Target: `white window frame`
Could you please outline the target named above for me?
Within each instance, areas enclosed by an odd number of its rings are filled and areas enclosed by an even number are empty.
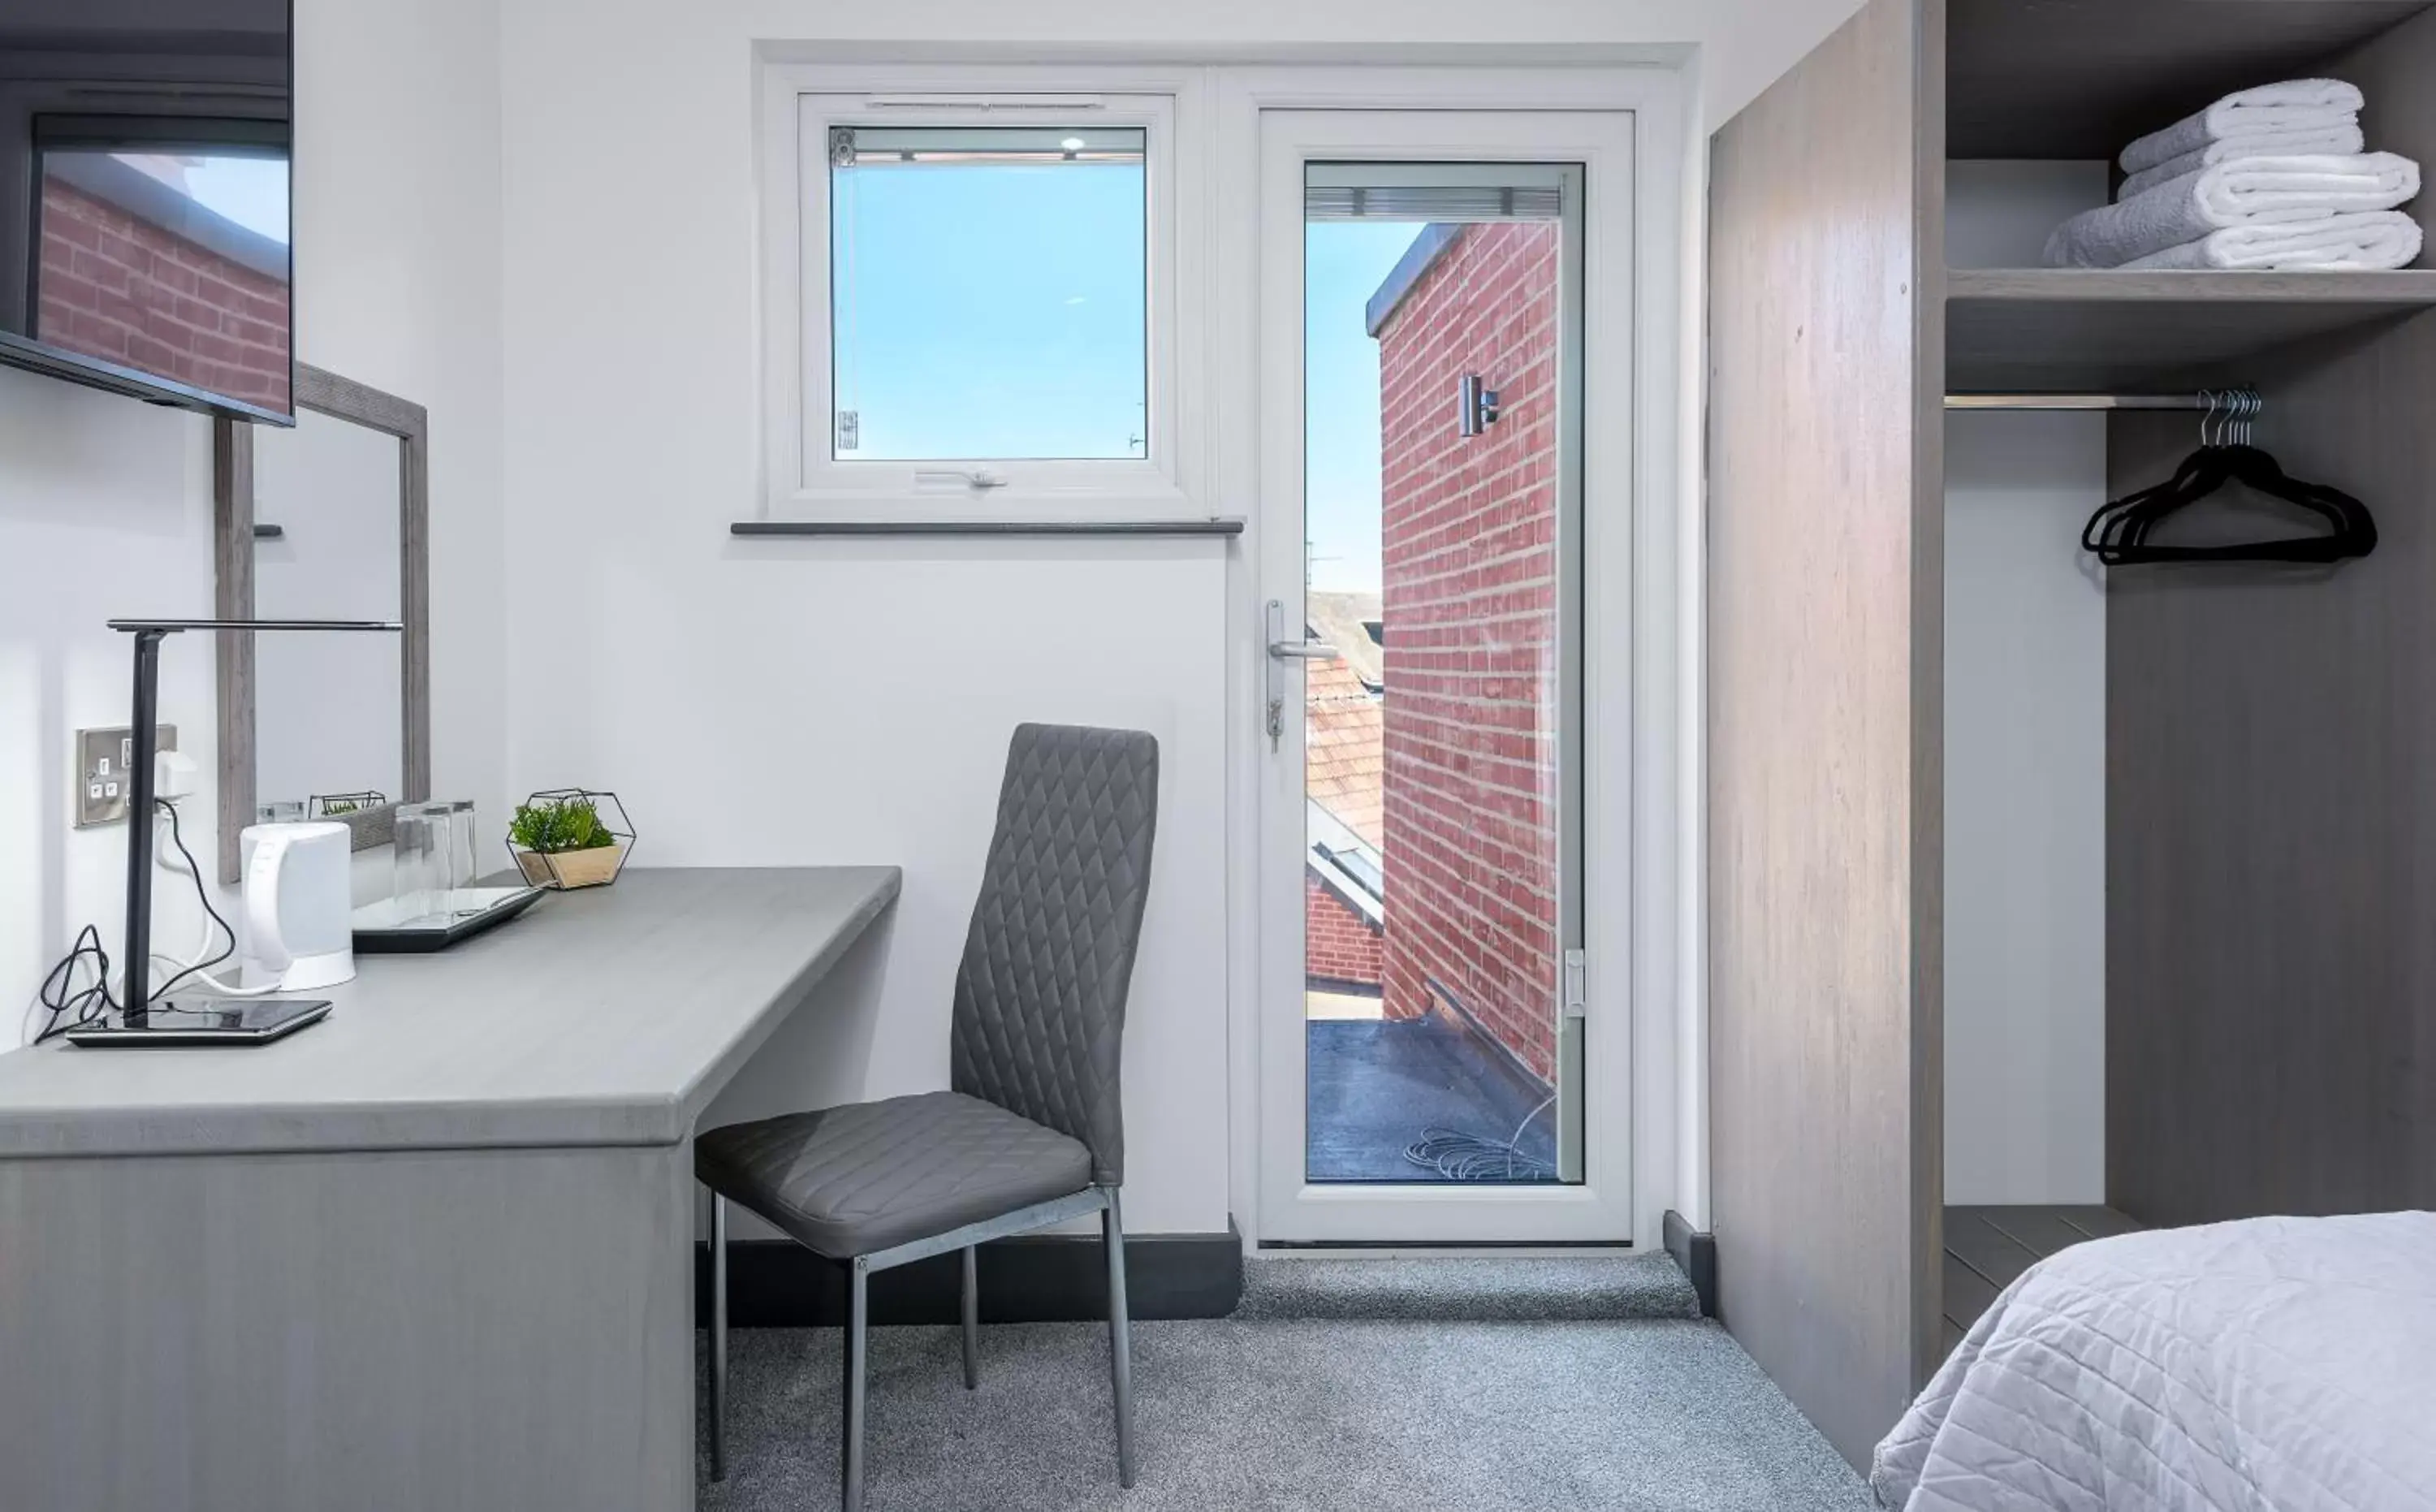
[[[1220,192],[1210,217],[1214,291],[1229,316],[1212,328],[1218,378],[1209,402],[1234,420],[1218,467],[1242,497],[1262,495],[1260,322],[1262,113],[1273,110],[1630,111],[1634,113],[1633,440],[1628,498],[1586,497],[1586,596],[1626,589],[1630,614],[1605,616],[1587,645],[1585,697],[1631,713],[1628,731],[1584,730],[1587,773],[1605,774],[1609,791],[1587,795],[1585,865],[1628,879],[1629,906],[1590,915],[1593,1011],[1630,1025],[1629,1233],[1636,1246],[1656,1248],[1666,1210],[1678,1208],[1698,1228],[1708,1223],[1703,872],[1705,820],[1699,773],[1701,629],[1700,325],[1700,225],[1686,186],[1698,163],[1695,92],[1679,61],[1586,59],[1583,66],[1420,66],[1314,64],[1223,70],[1212,94],[1211,157]],[[1249,1247],[1295,1237],[1263,1227],[1261,922],[1262,786],[1272,756],[1262,731],[1262,584],[1248,564],[1262,552],[1262,511],[1253,508],[1232,605],[1230,790],[1237,803],[1229,818],[1229,1205]]]
[[[771,519],[916,521],[968,519],[1018,522],[1199,518],[1197,464],[1206,449],[1190,391],[1199,388],[1200,313],[1180,292],[1198,287],[1197,216],[1178,188],[1177,162],[1192,126],[1193,78],[1097,68],[826,66],[767,61],[760,75],[762,496],[765,516]],[[828,131],[832,126],[952,127],[1014,122],[1142,129],[1145,132],[1146,456],[1137,459],[894,461],[837,459],[833,454]]]
[[[1294,621],[1306,574],[1308,392],[1279,356],[1309,353],[1306,191],[1314,164],[1351,162],[1373,182],[1401,164],[1481,164],[1484,181],[1510,184],[1522,173],[1573,168],[1562,243],[1576,268],[1562,295],[1578,331],[1581,369],[1561,378],[1564,511],[1579,512],[1558,534],[1571,607],[1558,615],[1559,701],[1571,739],[1557,768],[1559,826],[1571,830],[1554,931],[1562,947],[1587,950],[1592,1005],[1575,1103],[1559,1100],[1550,1118],[1582,1121],[1581,1162],[1567,1184],[1309,1182],[1308,941],[1304,938],[1307,800],[1302,732],[1296,721],[1262,773],[1259,1237],[1278,1243],[1624,1243],[1635,1238],[1632,1160],[1635,1039],[1628,982],[1637,952],[1628,932],[1637,884],[1627,859],[1634,737],[1630,509],[1637,448],[1636,340],[1638,116],[1627,107],[1590,111],[1403,109],[1382,111],[1264,109],[1260,114],[1262,441],[1261,599],[1282,599]],[[1560,1016],[1554,981],[1544,1010],[1553,1028]]]

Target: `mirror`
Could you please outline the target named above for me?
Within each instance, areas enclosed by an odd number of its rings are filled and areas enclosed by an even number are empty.
[[[264,618],[396,619],[400,614],[397,445],[390,437],[334,417],[304,410],[292,429],[260,429],[255,436],[254,613]],[[274,634],[255,638],[255,773],[257,805],[292,806],[302,817],[340,815],[396,801],[402,791],[402,669],[395,643],[368,636]]]
[[[218,612],[230,617],[398,619],[407,629],[400,638],[222,633],[220,649],[221,809],[220,869],[224,881],[237,880],[237,835],[264,805],[279,805],[283,816],[330,818],[349,824],[358,850],[390,842],[394,806],[428,796],[426,418],[422,407],[300,363],[296,370],[297,423],[293,429],[216,422],[216,489],[219,560]]]

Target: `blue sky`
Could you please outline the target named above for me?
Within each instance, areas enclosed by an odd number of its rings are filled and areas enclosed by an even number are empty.
[[[1381,585],[1381,448],[1378,349],[1366,328],[1366,304],[1422,229],[1422,222],[1316,221],[1306,227],[1306,490],[1311,586],[1323,590],[1378,592]]]
[[[1143,455],[1144,250],[1138,235],[1109,235],[1112,227],[1137,233],[1142,222],[1143,169],[1137,164],[1060,164],[1035,165],[863,167],[836,175],[832,253],[838,405],[860,415],[861,445],[849,457],[909,459],[1126,458]]]
[[[832,255],[838,405],[858,414],[861,444],[846,457],[924,460],[1133,457],[1144,434],[1144,247],[1130,231],[1141,225],[1143,181],[1139,164],[1065,164],[958,167],[866,165],[833,177]],[[1313,586],[1375,592],[1380,586],[1380,446],[1377,347],[1365,327],[1365,305],[1422,227],[1418,222],[1327,221],[1307,227],[1307,445]]]
[[[202,205],[284,246],[289,242],[289,166],[287,159],[253,156],[214,156],[198,159],[187,168],[187,191]]]
[[[207,209],[284,246],[290,241],[289,197],[289,165],[286,157],[256,154],[217,155],[180,152],[155,153],[126,151],[109,154],[127,165],[172,185]]]

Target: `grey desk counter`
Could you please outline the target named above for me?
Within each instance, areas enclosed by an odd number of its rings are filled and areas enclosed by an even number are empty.
[[[545,896],[529,913],[440,954],[359,957],[356,981],[320,994],[335,1002],[330,1018],[270,1047],[85,1051],[58,1042],[0,1056],[0,1159],[31,1156],[672,1143],[684,1138],[712,1095],[898,892],[896,869],[633,870],[612,887]]]
[[[695,1504],[692,1133],[704,1108],[897,895],[895,868],[630,871],[613,888],[546,897],[526,916],[437,956],[363,958],[328,1020],[274,1046],[237,1050],[81,1051],[56,1044],[0,1055],[0,1509],[150,1512],[398,1512],[470,1508],[664,1512]]]

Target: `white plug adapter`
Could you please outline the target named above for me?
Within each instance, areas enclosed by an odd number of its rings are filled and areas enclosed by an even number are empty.
[[[155,796],[162,800],[174,803],[194,794],[199,786],[199,767],[193,757],[181,751],[164,750],[156,754]]]

